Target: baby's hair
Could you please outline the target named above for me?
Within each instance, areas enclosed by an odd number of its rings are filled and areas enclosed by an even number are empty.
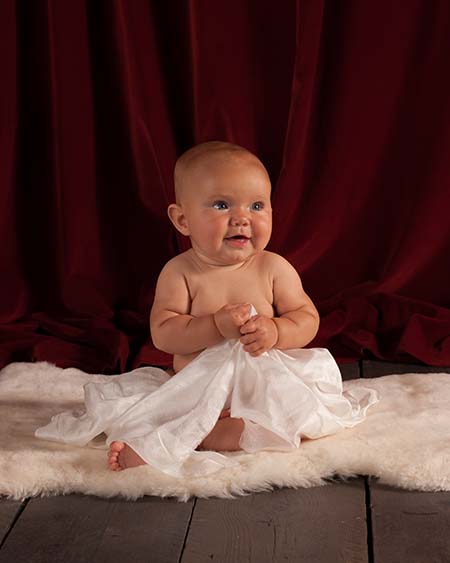
[[[197,165],[209,158],[232,158],[247,155],[256,159],[259,161],[255,155],[243,147],[235,144],[221,141],[211,141],[199,144],[191,148],[182,154],[177,160],[174,171],[174,183],[177,202],[179,202],[182,190],[183,180],[186,173]]]

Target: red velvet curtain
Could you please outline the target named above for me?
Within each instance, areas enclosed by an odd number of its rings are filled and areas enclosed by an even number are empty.
[[[274,231],[270,249],[287,257],[300,272],[305,287],[322,313],[321,330],[313,345],[329,347],[339,359],[368,357],[442,365],[450,365],[450,72],[450,4],[445,0],[411,0],[407,2],[345,0],[241,0],[119,1],[3,0],[0,4],[0,55],[2,72],[0,138],[0,366],[13,361],[44,360],[93,372],[115,373],[146,364],[168,364],[170,358],[154,350],[149,337],[148,320],[156,279],[163,264],[186,246],[170,226],[165,209],[173,199],[172,169],[177,156],[195,143],[216,139],[234,141],[254,151],[267,166],[273,183]]]

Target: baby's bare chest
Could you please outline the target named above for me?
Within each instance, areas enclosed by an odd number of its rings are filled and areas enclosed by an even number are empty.
[[[190,315],[199,316],[214,313],[226,304],[247,303],[253,304],[259,314],[270,316],[274,316],[273,301],[273,291],[272,282],[269,275],[260,273],[253,270],[243,272],[223,272],[217,271],[192,275],[187,279],[191,300],[191,308]]]

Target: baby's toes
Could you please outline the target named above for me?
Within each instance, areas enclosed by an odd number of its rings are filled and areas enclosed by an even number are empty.
[[[118,457],[118,453],[108,455],[108,465],[110,470],[117,471],[121,470],[121,468]]]
[[[115,470],[118,465],[117,461],[115,461],[111,458],[108,458],[108,462],[107,462],[109,470]]]
[[[114,441],[110,444],[110,452],[116,452],[117,454],[124,449],[125,445],[125,443],[124,442]]]
[[[115,471],[119,469],[120,469],[119,460],[118,461],[119,456],[119,452],[115,451],[112,451],[110,448],[108,455],[108,465],[111,470]]]

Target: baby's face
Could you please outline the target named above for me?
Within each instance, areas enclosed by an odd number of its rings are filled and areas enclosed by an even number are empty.
[[[202,260],[212,265],[229,265],[241,263],[265,248],[270,239],[272,226],[272,210],[270,200],[270,181],[265,170],[256,158],[245,154],[222,160],[214,160],[189,175],[187,192],[182,201],[193,249]]]

